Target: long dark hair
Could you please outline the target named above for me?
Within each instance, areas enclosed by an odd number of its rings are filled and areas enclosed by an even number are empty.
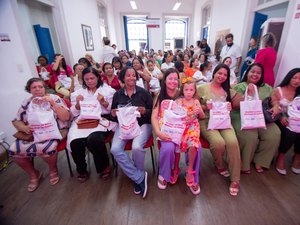
[[[67,69],[67,65],[65,59],[66,58],[62,58],[61,60],[62,62],[62,66],[65,71],[67,76],[69,76],[69,73]],[[56,72],[57,75],[61,74],[60,73],[60,67],[58,64],[58,67],[55,72]],[[56,58],[56,56],[60,56],[62,54],[58,54],[58,53],[54,55],[54,58]]]
[[[290,70],[279,85],[277,86],[282,87],[289,85],[289,84],[291,80],[295,75],[295,74],[300,73],[300,68],[295,68],[291,70]],[[296,90],[294,98],[295,97],[297,96],[300,95],[300,85]]]
[[[258,63],[254,63],[250,65],[247,69],[244,76],[243,75],[243,79],[239,82],[247,82],[248,78],[248,74],[253,67],[256,66],[262,69],[260,70],[262,71],[260,80],[255,84],[257,87],[261,87],[265,85],[264,80],[264,68],[262,64]]]
[[[166,80],[169,75],[173,73],[176,73],[178,78],[178,86],[179,84],[179,74],[177,70],[173,68],[170,68],[165,71],[164,76],[161,82],[161,89],[156,102],[154,106],[155,108],[158,104],[160,107],[160,104],[163,100],[168,99],[174,99],[167,94]]]
[[[97,71],[97,70],[92,67],[89,67],[85,68],[82,72],[82,76],[83,82],[82,87],[84,88],[88,88],[88,87],[84,79],[84,76],[89,73],[93,73],[96,77],[98,80],[97,84],[97,88],[98,88],[103,85],[103,83],[98,72]]]
[[[221,86],[226,93],[227,94],[226,101],[231,102],[230,87],[230,71],[229,67],[225,64],[218,64],[215,68],[213,72],[213,74],[212,78],[214,79],[214,76],[219,70],[223,68],[226,69],[227,73],[227,78],[221,85]]]

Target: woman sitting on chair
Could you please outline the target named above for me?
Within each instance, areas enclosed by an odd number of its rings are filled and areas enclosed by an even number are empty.
[[[121,132],[119,126],[116,129],[112,143],[111,152],[123,171],[134,183],[134,194],[140,194],[145,199],[147,192],[147,172],[145,172],[144,164],[145,160],[145,150],[143,147],[152,133],[151,119],[152,105],[152,99],[148,91],[136,85],[136,81],[139,79],[139,75],[136,70],[131,67],[128,67],[121,71],[119,78],[125,86],[114,94],[113,100],[111,114],[116,119],[118,108],[128,105],[138,107],[137,110],[141,115],[137,120],[141,130],[141,134],[134,138],[132,142],[132,160],[124,150],[127,140],[120,139],[120,134]]]
[[[115,92],[115,90],[108,85],[103,83],[97,71],[93,67],[89,67],[82,70],[83,82],[83,87],[71,94],[71,113],[74,118],[68,134],[68,143],[67,147],[71,150],[73,159],[75,163],[78,174],[77,178],[79,182],[85,182],[88,178],[89,175],[87,170],[87,166],[85,158],[86,153],[85,150],[86,148],[92,153],[96,170],[102,179],[106,179],[110,176],[111,168],[109,164],[109,159],[104,141],[106,137],[110,135],[110,130],[112,123],[106,119],[102,118],[109,118],[112,97]],[[84,129],[79,129],[77,124],[80,120],[82,102],[88,99],[97,103],[97,100],[100,104],[101,110],[101,120],[93,127],[87,127]]]
[[[68,108],[62,99],[56,95],[46,94],[45,89],[45,84],[42,78],[32,78],[27,81],[27,84],[25,90],[31,94],[31,98],[24,100],[24,101],[18,111],[16,118],[12,122],[19,134],[24,134],[21,136],[17,136],[17,140],[10,146],[9,152],[15,163],[23,169],[30,177],[30,182],[27,189],[29,192],[33,192],[38,188],[42,173],[35,169],[31,160],[29,159],[32,157],[40,156],[49,166],[50,185],[56,185],[59,181],[59,177],[57,167],[57,155],[56,148],[58,144],[58,140],[48,140],[40,142],[36,142],[33,140],[33,136],[29,136],[34,132],[34,128],[28,122],[28,108],[32,99],[38,97],[42,99],[44,103],[49,103],[56,119],[59,129],[63,129],[67,127],[69,118]],[[26,138],[23,136],[30,137]]]

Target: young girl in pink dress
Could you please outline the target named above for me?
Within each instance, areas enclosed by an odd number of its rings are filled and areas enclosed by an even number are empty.
[[[187,110],[187,121],[186,128],[182,137],[182,141],[180,145],[180,151],[187,153],[187,157],[186,182],[192,193],[196,195],[200,193],[200,188],[198,179],[194,179],[199,176],[199,169],[194,168],[200,168],[201,145],[200,142],[200,126],[198,121],[198,117],[203,118],[204,114],[198,99],[195,98],[196,94],[196,85],[192,78],[182,78],[181,94],[184,97],[178,99],[176,102]],[[179,159],[177,163],[176,159],[180,154],[176,154],[175,159],[175,166],[174,171],[179,171]]]

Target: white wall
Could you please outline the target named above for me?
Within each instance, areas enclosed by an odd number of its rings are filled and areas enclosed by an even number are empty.
[[[214,50],[216,32],[220,30],[229,29],[234,36],[234,43],[240,46],[242,45],[243,30],[246,20],[248,16],[247,7],[247,1],[235,0],[229,0],[223,1],[219,0],[215,0],[213,3],[211,15],[212,18],[211,21],[210,39],[209,44],[212,49],[212,53]]]
[[[172,9],[175,3],[175,0],[153,0],[149,1],[135,0],[138,8],[137,10],[133,10],[130,5],[129,1],[125,1],[113,0],[113,6],[114,10],[115,22],[116,33],[118,49],[125,49],[125,39],[124,34],[123,15],[147,15],[151,18],[161,18],[161,23],[160,28],[153,28],[149,29],[149,42],[150,48],[154,48],[157,52],[158,49],[163,49],[163,42],[164,38],[163,29],[164,16],[171,15],[175,15],[186,16],[190,17],[189,37],[191,37],[194,32],[193,20],[194,20],[193,14],[194,12],[195,0],[187,0],[183,1],[178,11],[173,11]],[[188,40],[189,44],[192,40]]]
[[[280,55],[281,59],[278,70],[275,83],[277,86],[289,71],[294,68],[300,68],[300,50],[299,46],[300,34],[300,18],[295,19],[296,12],[300,13],[299,8],[298,11],[296,6],[300,4],[300,0],[290,0],[290,1],[287,13],[286,20],[281,41],[281,43],[285,43],[280,45],[278,53],[283,53]]]
[[[6,134],[8,143],[11,143],[13,139],[11,134],[15,133],[15,129],[12,125],[11,122],[17,112],[17,110],[24,99],[29,96],[24,90],[25,85],[27,80],[32,77],[32,71],[35,71],[34,62],[31,58],[31,51],[28,49],[27,40],[25,36],[21,25],[17,22],[19,18],[18,13],[18,8],[16,0],[0,0],[0,21],[1,33],[7,33],[12,41],[8,42],[0,42],[0,53],[1,71],[0,75],[1,79],[0,86],[0,103],[1,107],[0,114],[1,121],[0,126],[0,131],[4,131]]]

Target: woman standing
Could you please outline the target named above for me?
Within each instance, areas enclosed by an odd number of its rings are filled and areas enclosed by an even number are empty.
[[[240,187],[239,183],[240,179],[240,151],[238,142],[234,131],[232,128],[226,129],[208,130],[209,110],[213,109],[210,101],[215,101],[228,102],[228,111],[231,111],[232,108],[231,104],[231,100],[235,93],[230,91],[230,86],[229,82],[230,78],[230,70],[228,66],[224,64],[220,64],[213,70],[213,77],[212,82],[208,84],[204,84],[198,87],[198,93],[203,110],[206,115],[205,119],[200,121],[200,131],[204,138],[208,141],[210,145],[210,149],[212,154],[219,174],[225,177],[230,177],[231,182],[230,184],[229,191],[231,195],[235,196],[238,194]],[[229,171],[225,169],[223,159],[226,152],[226,159],[227,157],[228,167]]]
[[[287,74],[281,83],[274,91],[272,98],[272,102],[274,106],[273,111],[274,116],[281,111],[282,116],[278,122],[277,120],[277,124],[281,131],[281,139],[279,147],[279,154],[276,163],[276,169],[281,175],[286,175],[285,159],[285,155],[290,148],[294,145],[294,155],[291,167],[291,170],[296,174],[300,174],[300,133],[292,132],[288,127],[288,116],[287,112],[288,106],[293,100],[295,97],[300,96],[300,68],[294,68]],[[281,109],[280,111],[277,109]]]
[[[43,174],[36,169],[35,169],[30,158],[33,157],[39,156],[48,164],[50,180],[49,179],[50,185],[54,185],[58,183],[60,178],[59,178],[57,166],[57,153],[56,149],[58,142],[57,140],[49,140],[41,142],[35,142],[32,140],[17,139],[10,147],[9,152],[15,163],[23,169],[30,177],[30,181],[27,190],[31,192],[35,191],[38,187]],[[32,78],[27,81],[25,89],[32,96],[24,101],[18,111],[16,118],[12,122],[15,128],[19,131],[29,135],[33,133],[34,129],[28,122],[28,109],[32,99],[38,97],[50,103],[51,109],[54,113],[54,118],[56,119],[59,129],[63,129],[67,128],[68,124],[67,122],[70,116],[66,105],[61,98],[56,95],[46,94],[44,81],[40,78]]]
[[[263,36],[263,46],[264,48],[259,50],[257,53],[255,60],[256,63],[260,63],[263,65],[265,73],[264,79],[264,83],[266,83],[273,87],[274,85],[275,80],[274,67],[276,62],[277,54],[275,49],[274,48],[276,44],[276,40],[274,34],[272,33],[268,33]]]
[[[275,153],[278,148],[280,140],[280,131],[275,123],[266,124],[266,129],[260,128],[245,130],[241,130],[240,107],[240,102],[241,98],[235,98],[233,101],[234,106],[234,110],[231,114],[232,122],[234,128],[238,139],[241,152],[242,164],[242,173],[246,174],[250,174],[250,167],[252,160],[254,163],[256,172],[261,173],[265,170],[262,168],[269,168]],[[242,96],[244,96],[248,86],[248,96],[252,97],[255,93],[255,85],[259,95],[259,99],[262,100],[272,95],[272,87],[267,84],[263,83],[264,75],[264,70],[261,64],[255,63],[248,68],[242,81],[233,88],[236,92]]]
[[[108,118],[110,113],[111,104],[111,100],[115,90],[106,84],[103,83],[97,71],[92,66],[84,69],[82,73],[83,77],[83,87],[71,94],[71,112],[74,118],[68,134],[68,149],[71,150],[73,159],[75,163],[78,174],[77,178],[79,182],[85,182],[88,178],[87,165],[85,160],[86,148],[93,154],[94,163],[97,171],[101,178],[106,179],[110,176],[111,169],[109,165],[109,160],[104,140],[110,133],[110,125],[109,121],[101,120],[99,124],[94,128],[78,129],[77,122],[79,121],[78,117],[81,112],[81,104],[80,102],[86,99],[91,99],[99,102],[101,107],[101,117]]]
[[[241,79],[239,80],[243,80],[244,74],[244,73],[251,64],[253,63],[256,56],[257,50],[257,39],[252,37],[249,42],[249,46],[245,61],[242,67],[241,72]]]
[[[124,150],[126,144],[128,140],[119,139],[120,133],[120,128],[117,126],[112,143],[111,152],[114,156],[115,159],[123,171],[134,183],[134,194],[140,194],[145,199],[147,192],[147,174],[144,167],[146,150],[143,147],[152,133],[151,121],[150,121],[152,109],[152,99],[148,91],[136,85],[136,81],[140,78],[138,74],[132,67],[128,67],[120,72],[120,79],[125,85],[123,88],[116,92],[113,98],[111,116],[117,120],[116,113],[119,108],[126,105],[137,106],[137,110],[141,114],[141,118],[136,118],[141,129],[141,134],[136,137],[132,140],[132,160]]]

